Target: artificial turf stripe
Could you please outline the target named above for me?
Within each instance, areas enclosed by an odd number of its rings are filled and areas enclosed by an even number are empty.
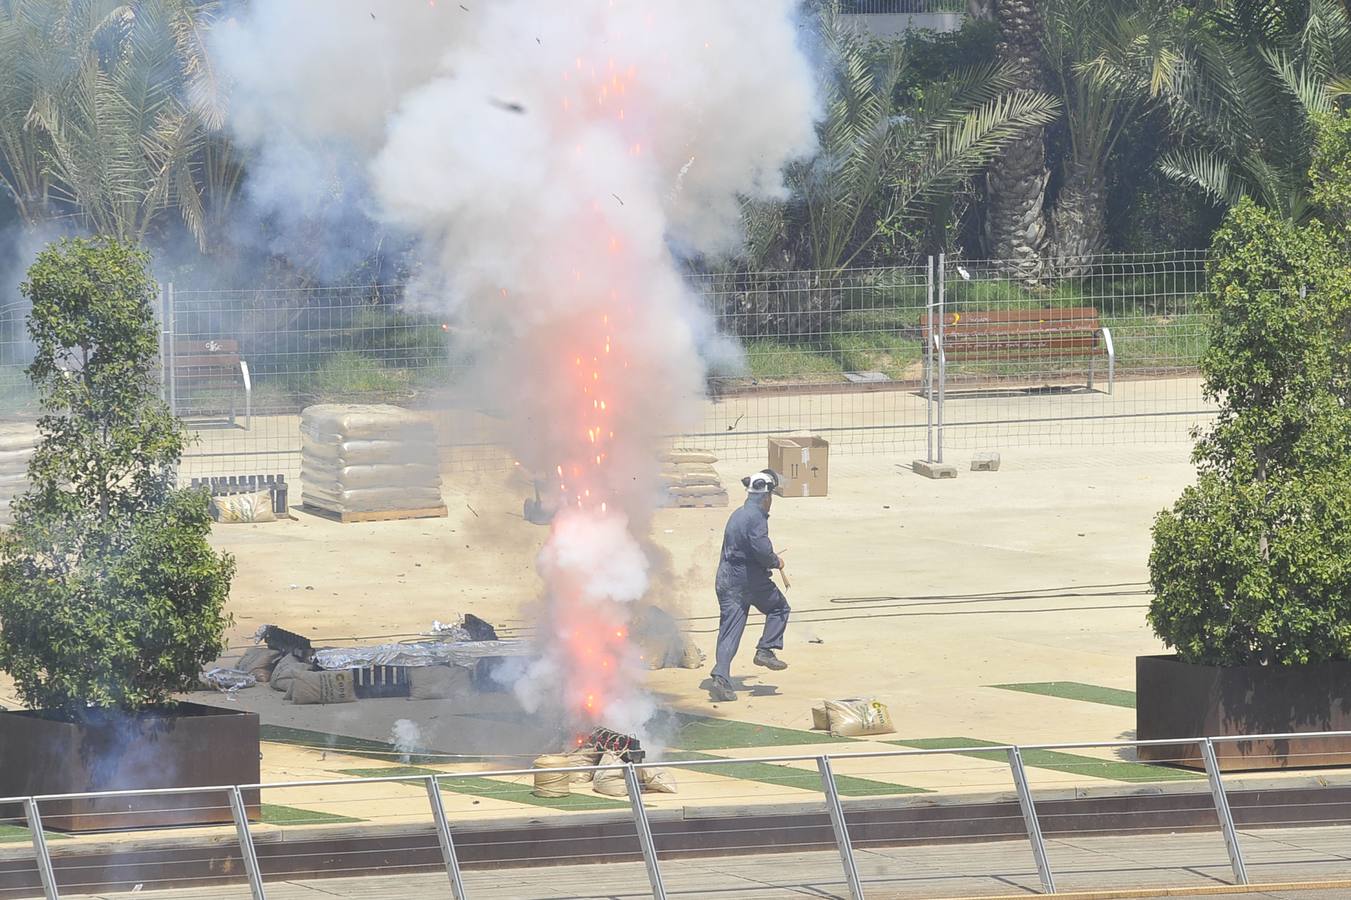
[[[0,824],[0,843],[7,843],[26,842],[31,840],[31,833],[28,827],[6,824]],[[48,840],[68,838],[63,834],[43,831]]]
[[[1054,682],[998,684],[989,687],[1012,691],[1035,694],[1064,699],[1075,700],[1132,709],[1136,708],[1136,694],[1132,691],[1105,687],[1083,683],[1066,681]]]
[[[278,743],[340,753],[351,756],[389,762],[397,760],[413,763],[444,763],[448,761],[444,756],[421,756],[415,753],[405,754],[389,743],[297,728],[265,724],[260,727],[260,741]],[[455,761],[479,761],[478,757],[457,757]]]
[[[628,809],[628,803],[593,793],[588,785],[582,784],[574,786],[579,792],[561,798],[539,797],[532,793],[532,785],[527,783],[515,783],[474,776],[459,775],[440,778],[438,783],[443,791],[472,797],[494,799],[559,810],[583,810]],[[447,775],[435,770],[409,766],[393,766],[386,768],[368,768],[339,770],[339,774],[360,778],[410,776]]]
[[[821,792],[822,784],[820,774],[816,771],[796,768],[785,765],[754,762],[743,762],[735,764],[699,765],[681,766],[673,770],[678,778],[680,771],[691,770],[712,775],[816,792]],[[837,792],[846,796],[873,796],[918,793],[928,793],[925,789],[845,775],[835,775]],[[705,753],[683,751],[667,754],[666,758],[675,761],[700,760],[720,760],[729,758]]]
[[[1124,761],[1106,760],[1051,750],[1023,749],[1021,753],[1025,766],[1053,770],[1069,774],[1134,783],[1198,779],[1205,776],[1188,771]],[[884,742],[917,749],[956,749],[1000,745],[994,742],[961,737],[888,741]],[[1007,753],[1003,750],[982,751],[970,750],[959,755],[1007,764]]]
[[[261,821],[266,824],[283,826],[294,825],[349,823],[356,823],[364,820],[341,815],[274,804],[261,804]]]
[[[851,742],[850,738],[833,736],[827,733],[785,728],[689,714],[676,713],[667,722],[674,725],[674,733],[669,736],[666,742],[673,750],[700,751],[772,747]],[[658,726],[657,734],[663,730]]]

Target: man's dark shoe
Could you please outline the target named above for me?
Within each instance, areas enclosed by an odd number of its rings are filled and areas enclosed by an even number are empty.
[[[782,671],[789,666],[777,657],[772,650],[764,649],[758,649],[753,660],[755,665],[762,666],[774,671]]]
[[[725,679],[719,676],[713,676],[710,693],[714,702],[730,702],[735,701],[736,695],[730,683]]]

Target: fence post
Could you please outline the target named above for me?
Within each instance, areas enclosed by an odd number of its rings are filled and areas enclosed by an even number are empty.
[[[864,894],[849,836],[846,821],[828,756],[820,756],[817,760],[828,810],[851,898],[855,900],[863,900]]]
[[[238,785],[230,788],[229,799],[241,854],[248,879],[253,900],[266,900],[260,869],[247,818],[247,811]]]
[[[157,283],[158,288],[159,348],[161,371],[160,399],[167,403],[168,393],[168,377],[169,369],[167,351],[168,353],[168,336],[166,291],[164,283]]]
[[[940,354],[938,362],[939,374],[937,421],[936,462],[941,464],[943,460],[944,412],[946,384],[946,354]],[[938,293],[937,309],[938,313],[937,331],[939,347],[944,346],[945,312],[945,253],[940,253],[938,259],[937,277]]]
[[[645,809],[642,803],[642,793],[636,770],[632,764],[625,764],[623,772],[630,801],[630,805],[651,887],[654,900],[667,900],[655,844]]]
[[[926,461],[934,462],[933,408],[934,354],[933,356],[934,326],[934,258],[931,254],[927,259],[926,279],[927,285],[926,316],[926,326],[923,331],[925,360],[924,374],[924,382],[926,405]]]
[[[1054,879],[1047,855],[1043,836],[1032,797],[1029,789],[1024,766],[1019,748],[1015,746],[1009,748],[1007,752],[1010,767],[1025,823],[1025,827],[1031,844],[1041,883],[1045,893],[1056,893]]]
[[[36,800],[30,797],[23,801],[24,813],[29,826],[37,866],[46,900],[59,900],[59,893],[41,819]]]
[[[1243,858],[1226,792],[1221,775],[1212,740],[1205,737],[1199,744],[1211,790],[1213,800],[1225,842],[1236,884],[1245,885],[1249,883]]]
[[[437,779],[435,775],[426,777],[426,787],[443,858],[452,886],[454,900],[467,900],[467,894],[464,886],[452,835],[450,831],[438,785]]]
[[[164,326],[166,331],[165,344],[165,362],[164,379],[167,386],[168,402],[171,414],[177,414],[176,403],[176,382],[174,374],[174,349],[176,325],[175,320],[175,298],[173,282],[168,282],[165,294],[165,319]]]

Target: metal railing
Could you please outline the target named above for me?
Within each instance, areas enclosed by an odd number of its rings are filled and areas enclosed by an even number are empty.
[[[626,816],[604,816],[605,823],[630,823],[652,897],[666,898],[672,869],[664,865],[663,856],[685,859],[694,856],[720,857],[728,853],[776,853],[764,866],[768,880],[788,852],[804,854],[830,846],[835,858],[835,874],[813,873],[815,881],[843,882],[846,895],[861,900],[878,877],[875,863],[882,848],[893,846],[898,857],[921,852],[925,844],[962,839],[955,831],[960,824],[995,841],[1023,837],[1035,866],[1036,883],[1045,894],[1068,887],[1057,879],[1061,874],[1084,875],[1070,866],[1058,869],[1051,845],[1055,835],[1074,834],[1081,845],[1092,836],[1129,837],[1138,842],[1148,833],[1167,833],[1169,841],[1201,827],[1210,813],[1222,836],[1229,877],[1208,876],[1240,886],[1263,881],[1251,876],[1242,841],[1260,833],[1260,829],[1238,827],[1230,796],[1257,797],[1264,806],[1255,807],[1245,799],[1244,814],[1259,824],[1287,826],[1333,824],[1345,830],[1337,840],[1342,844],[1351,833],[1351,798],[1329,800],[1324,797],[1302,800],[1308,819],[1291,818],[1294,802],[1281,802],[1281,789],[1264,780],[1254,791],[1222,775],[1215,747],[1243,741],[1256,756],[1266,744],[1289,765],[1292,761],[1280,742],[1297,740],[1303,743],[1351,738],[1351,732],[1286,734],[1142,741],[1118,741],[1017,745],[1000,744],[736,758],[673,759],[632,764],[569,767],[547,770],[551,775],[621,773],[627,793]],[[82,851],[77,840],[49,841],[43,826],[43,810],[78,800],[117,798],[127,801],[124,814],[134,819],[136,798],[192,795],[198,805],[208,793],[222,796],[233,826],[237,855],[251,895],[258,900],[266,898],[269,873],[261,860],[250,815],[251,799],[273,791],[344,791],[379,796],[380,788],[411,787],[424,798],[442,869],[457,900],[474,896],[457,839],[478,836],[464,817],[447,814],[442,795],[467,783],[482,785],[509,778],[528,778],[542,771],[536,768],[470,772],[437,772],[423,769],[412,774],[342,779],[321,779],[259,784],[0,798],[0,807],[21,806],[43,897],[54,900],[62,894],[61,875],[71,875],[79,892],[117,882],[118,874],[139,866],[142,873],[161,865],[166,872],[194,861],[174,860],[162,855],[172,845],[166,831],[155,832],[147,849],[128,848],[119,856],[110,856],[105,836],[97,851]],[[760,824],[724,832],[728,841],[693,846],[694,837],[707,831],[687,826],[689,817],[652,819],[644,802],[645,771],[692,769],[734,779],[737,766],[770,767],[802,788],[815,782],[824,802],[828,833],[810,817],[820,813],[777,804],[748,805],[730,819],[755,817]],[[874,801],[842,801],[843,790],[862,797],[857,778],[837,772],[869,764],[909,766],[910,776],[933,770],[926,761],[945,755],[980,759],[992,775],[1002,767],[1016,794],[1016,813],[1007,813],[987,800],[969,803],[970,814],[947,817],[941,831],[930,836],[916,831],[912,823],[887,830],[878,815],[904,806],[887,807]],[[1198,745],[1205,772],[1205,788],[1171,791],[1156,784],[1134,795],[1138,803],[1152,802],[1154,807],[1127,808],[1118,803],[1114,814],[1123,824],[1104,827],[1102,810],[1080,812],[1030,773],[1040,767],[1074,765],[1068,760],[1087,759],[1094,765],[1111,765],[1112,755],[1100,763],[1093,758],[1072,756],[1063,751],[1092,749],[1119,754],[1144,747],[1177,748]],[[602,826],[594,816],[572,828],[568,814],[560,816],[557,834],[516,837],[517,843],[533,842],[551,852],[522,851],[518,856],[533,865],[546,865],[625,856],[610,845],[626,838],[613,830],[607,839],[597,835]],[[361,857],[367,850],[350,851],[361,861],[335,871],[337,850],[318,854],[325,862],[314,864],[313,875],[351,874],[388,877],[428,868],[386,847],[381,857]],[[1317,859],[1320,877],[1351,878],[1351,860],[1334,853],[1332,859]],[[499,828],[489,843],[479,840],[473,845],[481,855],[485,845],[500,851],[514,840]],[[220,857],[195,860],[217,875],[234,867]],[[394,800],[405,818],[410,814],[414,794],[399,794]],[[170,886],[174,877],[151,878],[142,874],[136,885]],[[1159,766],[1158,779],[1163,783],[1179,777],[1178,770]],[[941,809],[944,803],[928,796],[916,809]],[[1317,752],[1292,763],[1316,767]],[[296,841],[289,853],[303,855],[304,842]],[[1205,797],[1209,806],[1176,801]],[[745,843],[748,835],[762,837],[763,844]],[[1199,859],[1185,862],[1187,868],[1209,864]],[[53,843],[77,845],[53,851]],[[1266,811],[1282,809],[1275,821]],[[596,878],[614,867],[599,867]],[[855,825],[864,837],[850,836]],[[589,848],[568,853],[566,846]],[[532,828],[539,829],[543,820],[532,820]],[[964,808],[948,802],[948,811]],[[96,874],[103,865],[110,874]],[[1118,882],[1096,887],[1121,887]]]

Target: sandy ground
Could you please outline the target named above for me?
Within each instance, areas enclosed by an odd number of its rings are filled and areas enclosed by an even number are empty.
[[[906,458],[840,454],[831,463],[830,497],[780,500],[774,505],[770,535],[788,553],[793,618],[783,656],[792,666],[780,674],[749,666],[760,617],[753,617],[734,674],[746,689],[737,702],[712,706],[703,687],[704,671],[666,670],[649,674],[648,687],[672,707],[768,724],[810,728],[809,707],[825,697],[875,695],[889,704],[903,737],[963,736],[1024,742],[1112,739],[1131,735],[1133,710],[1016,693],[989,687],[1008,682],[1073,681],[1131,690],[1134,655],[1162,650],[1144,622],[1150,521],[1193,476],[1184,443],[1079,449],[1025,448],[1004,451],[999,473],[962,472],[956,480],[932,481],[911,473]],[[241,650],[260,623],[275,623],[313,637],[319,643],[370,642],[412,636],[460,612],[471,611],[516,634],[529,636],[539,585],[532,563],[546,532],[520,517],[524,486],[486,475],[469,481],[446,475],[447,518],[343,525],[297,511],[295,522],[218,527],[212,541],[237,556],[240,571],[233,586],[231,644]],[[711,649],[717,624],[712,579],[727,508],[660,510],[652,536],[671,556],[670,594],[702,647]],[[747,464],[720,464],[725,483],[734,483]]]

